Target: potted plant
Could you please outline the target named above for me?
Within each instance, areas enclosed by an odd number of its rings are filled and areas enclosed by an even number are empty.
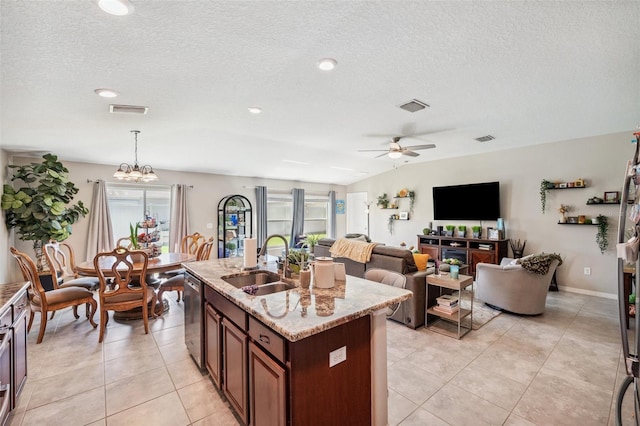
[[[606,216],[601,214],[596,217],[597,221],[597,228],[596,241],[601,252],[603,254],[608,247],[608,239],[607,235],[608,229],[608,221]]]
[[[446,230],[446,235],[449,236],[453,236],[454,230],[455,230],[455,226],[453,225],[447,225],[445,226]]]
[[[481,226],[472,226],[472,232],[473,238],[481,238],[481,234],[482,228]]]
[[[541,209],[543,214],[544,214],[546,205],[546,196],[549,189],[554,188],[554,183],[549,181],[545,179],[543,179],[540,184],[540,193]]]
[[[431,229],[429,228],[423,228],[422,232],[424,236],[425,235],[430,235],[431,231]]]
[[[382,209],[386,209],[387,208],[389,204],[389,200],[386,193],[383,193],[377,197],[377,206]]]
[[[567,205],[561,204],[559,208],[558,207],[558,211],[561,215],[559,221],[559,223],[566,223],[567,220],[566,219],[565,213],[570,212],[571,210],[571,206]]]
[[[289,268],[294,273],[298,274],[302,268],[304,268],[307,266],[309,255],[306,251],[300,250],[293,250],[289,252],[287,259]]]
[[[42,245],[50,240],[63,241],[68,238],[72,230],[72,224],[89,212],[80,200],[77,204],[70,204],[74,196],[79,190],[68,178],[68,170],[53,154],[45,154],[41,163],[33,162],[22,166],[12,165],[8,167],[15,170],[10,181],[22,181],[25,185],[15,189],[10,185],[4,184],[1,206],[5,213],[5,222],[7,229],[15,228],[20,240],[27,241],[33,241],[33,247],[36,257],[36,264],[39,272],[46,270]]]
[[[315,246],[321,238],[321,234],[311,234],[307,235],[304,241],[304,246],[308,247],[309,249],[309,253],[314,253],[314,248]]]
[[[463,238],[465,237],[466,233],[466,226],[464,225],[460,225],[457,227],[458,231],[458,237]]]
[[[390,234],[394,234],[393,233],[395,218],[395,214],[394,216],[393,214],[389,216],[387,226],[388,224],[388,229]]]

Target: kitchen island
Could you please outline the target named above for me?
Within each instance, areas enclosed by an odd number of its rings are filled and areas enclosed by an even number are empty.
[[[225,395],[241,421],[247,424],[313,425],[318,424],[387,425],[386,334],[386,314],[388,306],[410,298],[412,292],[351,276],[330,289],[297,288],[265,295],[250,295],[226,282],[223,277],[240,274],[241,259],[229,258],[185,264],[187,272],[202,282],[204,299],[202,314],[204,325],[202,336],[206,366],[214,383]]]

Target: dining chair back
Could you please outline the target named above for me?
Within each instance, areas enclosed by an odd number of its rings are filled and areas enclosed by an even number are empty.
[[[188,235],[182,238],[181,245],[181,252],[191,254],[197,254],[199,248],[201,244],[205,243],[205,237],[196,231],[194,234]]]
[[[131,239],[130,237],[120,237],[116,242],[116,248],[123,247],[128,249],[129,250],[133,249]]]
[[[37,268],[32,259],[26,254],[17,250],[15,247],[11,247],[10,252],[17,261],[21,271],[25,280],[29,281],[30,285],[28,295],[30,306],[30,316],[27,329],[30,330],[33,322],[35,312],[40,312],[41,316],[40,328],[36,344],[41,343],[46,329],[47,319],[47,313],[52,312],[72,306],[77,308],[78,305],[87,304],[91,309],[87,316],[92,326],[96,329],[97,325],[93,319],[97,306],[96,302],[91,291],[85,288],[72,286],[63,288],[56,288],[46,292],[41,283]],[[74,309],[74,315],[76,319],[78,318],[77,309]]]
[[[209,260],[213,247],[214,242],[214,238],[210,237],[208,241],[204,242],[199,248],[196,254],[196,260],[198,261],[205,260]]]
[[[151,313],[155,318],[156,295],[154,289],[147,286],[146,279],[146,272],[148,265],[148,254],[142,251],[130,251],[122,247],[118,247],[112,251],[99,253],[94,257],[94,266],[100,281],[99,293],[100,309],[100,329],[99,342],[103,341],[104,333],[108,319],[108,311],[126,311],[140,307],[142,310],[142,314],[146,335],[149,330],[148,322],[149,310],[149,304],[151,304]],[[136,261],[136,265],[141,264],[140,268],[134,270],[134,263],[131,257],[139,257],[140,261]],[[109,260],[114,261],[108,269],[103,267]]]
[[[73,249],[71,245],[67,243],[63,243],[50,239],[49,243],[45,244],[43,249],[52,277],[54,284],[54,288],[62,288],[72,286],[82,287],[94,292],[99,286],[99,279],[95,277],[80,277],[76,270],[75,257]],[[57,277],[57,280],[53,280],[53,277]],[[61,284],[60,279],[63,280]]]

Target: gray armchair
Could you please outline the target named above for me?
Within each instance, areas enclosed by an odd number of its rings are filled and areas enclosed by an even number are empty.
[[[503,258],[500,265],[480,263],[476,265],[476,297],[489,305],[514,313],[530,315],[540,314],[544,312],[547,294],[554,272],[559,264],[557,260],[552,261],[548,271],[545,275],[541,275],[529,272],[519,265],[510,265],[513,259]]]

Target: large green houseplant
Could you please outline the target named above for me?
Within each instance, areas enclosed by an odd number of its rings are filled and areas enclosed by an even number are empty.
[[[68,178],[68,170],[53,154],[45,154],[41,163],[34,162],[21,166],[9,165],[14,171],[10,181],[21,181],[24,185],[18,188],[5,184],[1,201],[1,207],[5,214],[5,221],[7,229],[15,228],[20,240],[27,241],[33,241],[33,246],[36,256],[38,271],[44,271],[42,244],[52,240],[62,241],[68,238],[72,230],[72,224],[87,214],[88,210],[81,201],[73,205],[69,205],[79,190]]]

